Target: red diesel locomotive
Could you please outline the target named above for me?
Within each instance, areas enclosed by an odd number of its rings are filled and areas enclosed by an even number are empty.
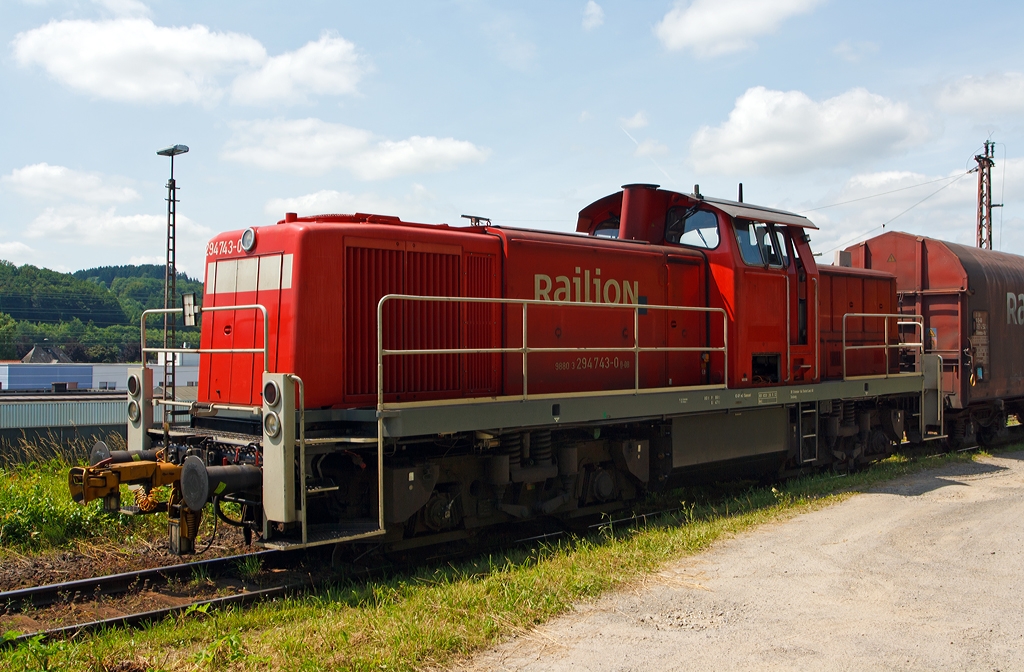
[[[581,210],[575,235],[485,226],[422,225],[380,215],[287,216],[277,225],[221,234],[208,245],[198,402],[186,404],[153,398],[145,367],[131,374],[127,452],[94,451],[93,466],[71,471],[71,490],[80,502],[102,497],[106,509],[121,509],[120,484],[142,484],[135,511],[167,510],[172,551],[191,552],[204,506],[273,549],[335,543],[376,543],[393,550],[468,538],[487,526],[548,515],[566,520],[614,510],[681,477],[751,469],[781,473],[832,465],[849,466],[889,454],[904,437],[917,441],[945,437],[949,360],[929,346],[923,305],[907,301],[900,277],[860,260],[862,268],[817,266],[809,244],[810,220],[792,213],[658,189],[655,185],[629,185]],[[240,503],[242,516],[235,520],[221,510],[224,501]],[[153,408],[165,412],[184,421],[153,424]],[[170,501],[158,504],[149,491],[170,485]]]

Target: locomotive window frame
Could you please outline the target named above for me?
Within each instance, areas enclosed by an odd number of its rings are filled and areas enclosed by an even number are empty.
[[[718,215],[713,210],[692,207],[688,208],[678,207],[672,207],[666,213],[665,236],[665,242],[670,244],[709,250],[717,249],[721,243],[721,233]],[[712,231],[714,236],[714,241],[708,240]],[[711,224],[712,221],[714,226],[700,224]]]
[[[592,235],[610,239],[618,239],[619,234],[620,222],[619,217],[610,217],[596,225]]]
[[[785,232],[781,232],[774,224],[752,220],[736,218],[733,226],[739,251],[744,263],[750,266],[756,266],[775,269],[785,269],[789,267],[790,261],[790,256],[786,247],[787,239]]]

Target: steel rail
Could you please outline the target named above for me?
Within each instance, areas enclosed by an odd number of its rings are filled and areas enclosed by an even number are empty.
[[[221,597],[198,601],[176,606],[114,617],[19,635],[13,638],[0,640],[0,649],[15,646],[33,639],[41,634],[47,639],[69,638],[84,633],[116,627],[131,627],[151,623],[173,615],[183,614],[191,610],[201,609],[207,605],[219,609],[234,605],[246,605],[261,601],[289,595],[306,587],[306,583],[296,583]]]
[[[0,593],[0,609],[14,614],[26,607],[40,608],[60,603],[72,603],[79,597],[97,597],[115,595],[128,592],[136,585],[157,585],[175,578],[190,577],[197,571],[216,569],[250,557],[264,558],[282,551],[272,550],[229,556],[142,570],[19,589]]]

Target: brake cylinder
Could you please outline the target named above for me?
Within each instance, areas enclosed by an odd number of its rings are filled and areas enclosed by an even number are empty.
[[[262,470],[252,465],[207,466],[198,456],[187,456],[183,464],[180,482],[184,501],[188,508],[198,512],[212,497],[256,490],[262,486]]]

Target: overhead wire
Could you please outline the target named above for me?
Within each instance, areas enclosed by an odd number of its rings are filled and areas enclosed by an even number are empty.
[[[836,245],[832,248],[826,250],[821,254],[826,254],[847,245],[876,230],[885,228],[889,224],[942,191],[951,186],[970,173],[966,172],[956,177],[956,179],[944,185],[885,222],[866,231],[864,231],[849,239]]]
[[[953,175],[905,187],[845,201],[841,202],[801,211],[798,214],[808,213],[857,202],[895,193],[928,185],[947,180],[959,179],[963,175]]]

